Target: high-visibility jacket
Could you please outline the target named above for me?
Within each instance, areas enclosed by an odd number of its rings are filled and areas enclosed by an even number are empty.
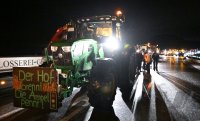
[[[145,55],[144,53],[144,59],[146,63],[151,63],[151,58],[150,54],[146,53]]]

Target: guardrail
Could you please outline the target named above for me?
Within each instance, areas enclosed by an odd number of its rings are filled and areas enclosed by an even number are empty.
[[[199,58],[188,56],[189,59],[193,62],[200,64],[200,58]]]
[[[200,54],[196,55],[188,56],[190,58],[200,60]]]

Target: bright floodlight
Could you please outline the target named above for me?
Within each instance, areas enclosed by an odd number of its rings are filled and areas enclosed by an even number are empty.
[[[107,38],[104,44],[105,47],[110,49],[111,50],[117,50],[119,48],[119,44],[116,38],[112,37],[108,37],[110,38]]]
[[[51,46],[51,50],[52,52],[56,52],[58,48],[57,46]]]

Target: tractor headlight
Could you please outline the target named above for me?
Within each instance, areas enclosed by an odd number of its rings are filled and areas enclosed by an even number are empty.
[[[56,52],[58,48],[57,46],[51,46],[51,50],[52,52]]]
[[[61,53],[59,53],[58,56],[59,58],[63,58],[63,54]]]
[[[117,50],[119,47],[119,43],[117,39],[113,37],[110,37],[106,39],[104,45],[105,47],[110,49],[113,50]]]
[[[66,51],[66,53],[71,51],[71,46],[63,46],[62,49],[65,53]]]

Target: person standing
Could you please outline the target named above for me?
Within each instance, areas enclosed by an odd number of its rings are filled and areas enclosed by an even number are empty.
[[[144,54],[144,58],[146,65],[147,74],[150,74],[150,70],[151,58],[150,54],[146,51]]]
[[[146,51],[143,49],[142,50],[142,67],[144,72],[146,69],[146,63],[144,57],[144,55]]]
[[[153,62],[153,70],[158,72],[158,64],[159,58],[159,54],[155,51],[152,56]]]
[[[142,55],[141,51],[137,52],[136,53],[136,58],[135,56],[136,60],[136,72],[139,74],[141,71],[141,67],[143,59],[143,55]]]
[[[129,66],[129,80],[132,80],[134,83],[136,72],[136,66],[137,68],[136,59],[136,55],[134,47],[131,47],[133,48],[129,48],[131,49],[130,54],[129,64],[128,62]]]

